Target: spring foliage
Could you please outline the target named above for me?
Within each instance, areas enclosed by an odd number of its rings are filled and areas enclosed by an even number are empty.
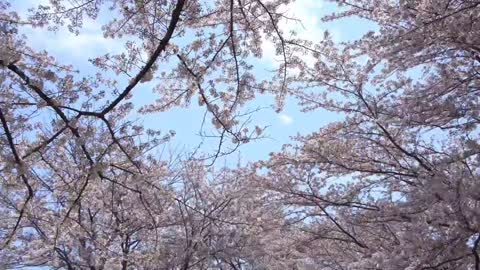
[[[295,269],[299,270],[382,269],[480,269],[478,247],[480,240],[480,150],[478,126],[480,122],[480,1],[449,0],[337,0],[338,12],[324,17],[325,22],[355,17],[375,23],[376,29],[351,42],[336,43],[327,32],[320,42],[296,38],[295,33],[283,33],[279,23],[290,20],[281,11],[291,0],[89,0],[73,1],[49,0],[20,15],[9,1],[0,1],[0,269],[42,265],[55,269]],[[279,111],[286,97],[294,97],[304,111],[327,110],[338,113],[342,119],[320,127],[315,133],[296,136],[296,142],[271,155],[270,159],[231,169],[207,164],[236,150],[242,144],[261,137],[262,127],[245,128],[251,123],[246,105],[264,92],[275,95]],[[132,114],[146,115],[189,106],[193,102],[204,108],[219,147],[213,154],[183,158],[165,158],[158,151],[176,132],[151,130],[130,120]],[[101,22],[104,38],[124,43],[124,52],[89,58],[93,74],[80,74],[75,67],[31,46],[22,29],[27,27],[55,33],[63,28],[80,36],[86,19]],[[280,63],[269,78],[259,77],[253,67],[262,56],[262,43],[273,42]],[[154,90],[155,100],[139,107],[132,100],[142,84]]]

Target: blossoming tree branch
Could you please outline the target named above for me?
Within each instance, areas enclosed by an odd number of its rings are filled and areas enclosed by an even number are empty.
[[[320,18],[327,25],[355,19],[371,22],[375,27],[357,39],[339,42],[326,29],[324,36],[305,39],[281,26],[302,21],[285,13],[294,0],[76,0],[16,1],[0,0],[0,269],[39,267],[43,269],[179,269],[252,269],[341,270],[352,269],[464,269],[480,270],[480,139],[480,0],[324,0],[324,4],[335,5],[337,12]],[[286,102],[296,102],[302,112],[329,111],[340,117],[310,134],[300,134],[268,158],[236,166],[221,166],[219,158],[234,154],[242,145],[262,140],[269,127],[261,127],[249,106],[264,94],[275,97],[274,108],[280,112]],[[37,48],[27,33],[38,32],[56,35],[63,31],[73,36],[85,35],[85,23],[99,24],[104,39],[119,44],[123,51],[90,57],[88,72],[47,50]],[[190,111],[196,105],[206,112],[199,117],[204,137],[215,140],[215,150],[205,153],[192,148],[188,155],[161,155],[161,151],[176,132],[162,129],[162,123],[151,127],[133,119],[183,108]],[[267,44],[273,44],[277,62],[269,72],[258,72]],[[153,91],[145,105],[133,101],[144,94],[146,88]],[[308,125],[317,125],[314,118]]]

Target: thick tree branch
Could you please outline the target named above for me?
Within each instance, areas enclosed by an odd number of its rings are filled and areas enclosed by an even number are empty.
[[[19,215],[13,229],[4,245],[4,247],[8,246],[13,237],[16,232],[25,213],[26,207],[27,209],[28,204],[34,195],[34,191],[27,178],[26,173],[27,167],[26,169],[24,164],[16,149],[14,141],[6,119],[4,113],[0,108],[0,120],[2,124],[3,129],[12,153],[14,157],[14,160],[17,165],[17,171],[21,178],[24,184],[27,188],[27,193],[25,197],[24,202],[19,212]]]

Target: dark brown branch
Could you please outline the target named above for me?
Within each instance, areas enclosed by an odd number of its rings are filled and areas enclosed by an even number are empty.
[[[15,163],[17,164],[20,176],[23,182],[27,188],[27,194],[23,205],[20,210],[16,223],[5,244],[4,247],[8,246],[18,228],[19,225],[25,213],[26,208],[29,202],[33,198],[34,194],[33,189],[28,180],[25,174],[26,169],[24,164],[21,159],[16,149],[11,131],[9,129],[7,122],[3,113],[0,108],[0,120],[6,136],[11,151],[14,157]]]
[[[44,141],[32,149],[22,156],[22,160],[23,159],[27,158],[36,152],[40,150],[48,145],[52,142],[59,136],[67,129],[67,126],[64,126],[52,136],[48,139]]]
[[[208,99],[205,93],[205,91],[200,83],[200,78],[187,64],[183,57],[178,54],[176,55],[184,67],[188,72],[195,80],[196,85],[199,90],[202,99],[205,103],[207,107],[208,111],[212,113],[215,118],[224,129],[236,139],[241,142],[241,139],[233,132],[227,124],[225,124],[223,120],[218,116],[216,111],[213,106]]]
[[[231,111],[234,108],[237,102],[239,97],[241,94],[241,89],[240,74],[239,65],[237,57],[237,53],[235,41],[234,30],[234,0],[230,0],[230,18],[229,29],[230,33],[229,35],[231,42],[231,47],[233,58],[235,63],[236,81],[236,91],[235,98],[230,109]]]
[[[262,6],[262,8],[265,10],[269,17],[273,27],[281,43],[282,53],[284,63],[283,68],[283,78],[281,90],[281,97],[283,97],[286,95],[286,91],[287,71],[287,62],[286,47],[286,43],[276,23],[272,13],[270,11],[264,4],[264,3],[259,0],[256,1]]]
[[[160,55],[166,48],[169,42],[172,37],[175,30],[180,19],[180,16],[184,6],[186,0],[178,0],[176,4],[175,8],[172,13],[172,17],[168,27],[165,35],[162,39],[154,52],[148,61],[145,65],[140,71],[133,79],[129,85],[125,88],[119,96],[100,113],[101,115],[105,115],[115,108],[135,87],[141,80],[154,64]]]

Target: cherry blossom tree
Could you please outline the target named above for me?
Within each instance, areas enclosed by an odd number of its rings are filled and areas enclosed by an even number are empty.
[[[324,17],[325,21],[354,17],[374,22],[379,29],[368,33],[358,40],[335,44],[327,33],[323,41],[318,44],[299,40],[290,40],[303,54],[316,60],[314,66],[305,65],[292,77],[300,86],[291,90],[305,110],[327,109],[343,115],[343,120],[329,124],[313,134],[297,137],[298,144],[285,146],[283,151],[273,155],[270,161],[258,164],[267,168],[269,172],[259,177],[260,182],[282,200],[295,227],[304,234],[298,235],[298,241],[304,241],[305,257],[317,263],[316,269],[480,269],[478,246],[480,241],[479,202],[479,116],[480,18],[480,1],[443,1],[413,0],[398,1],[348,0],[335,2],[340,6],[340,12]]]
[[[175,132],[150,130],[133,122],[130,117],[135,111],[144,114],[161,112],[176,106],[188,107],[193,101],[206,110],[205,122],[211,120],[211,134],[218,139],[218,150],[205,158],[211,161],[234,151],[240,145],[261,135],[262,127],[247,128],[249,112],[244,110],[245,103],[264,91],[273,91],[282,96],[286,95],[290,45],[285,43],[279,22],[287,19],[277,9],[290,1],[244,0],[211,1],[115,0],[55,1],[33,3],[27,14],[19,14],[11,1],[0,1],[0,115],[1,133],[0,168],[1,174],[0,193],[0,252],[2,267],[43,266],[65,269],[150,269],[154,268],[181,269],[216,267],[238,269],[267,263],[273,255],[263,239],[255,239],[252,234],[269,228],[259,226],[263,220],[278,224],[278,210],[267,210],[260,199],[248,194],[240,198],[233,183],[221,184],[229,192],[221,193],[210,180],[204,164],[197,157],[168,164],[155,154],[161,146],[173,136]],[[101,23],[104,38],[124,42],[125,50],[118,54],[99,55],[91,59],[93,75],[79,73],[74,65],[30,46],[24,30],[57,32],[66,29],[73,35],[82,35],[83,25],[86,19]],[[261,44],[266,40],[273,42],[283,60],[272,80],[257,78],[252,71],[254,59],[262,56]],[[131,100],[140,86],[148,83],[154,90],[156,99],[138,109]]]
[[[280,269],[290,261],[285,259],[277,260],[278,251],[285,251],[278,229],[283,222],[282,210],[276,204],[272,203],[260,189],[252,189],[248,182],[240,181],[245,175],[238,171],[223,170],[206,172],[204,163],[188,161],[177,166],[164,162],[153,162],[144,168],[143,175],[135,175],[127,171],[112,170],[104,173],[116,181],[103,181],[97,176],[96,183],[90,184],[75,207],[65,219],[66,214],[70,209],[66,202],[55,202],[55,208],[49,199],[39,200],[35,207],[35,216],[27,216],[18,231],[15,246],[9,249],[4,262],[6,267],[31,266],[46,266],[63,269],[204,269],[208,268],[237,269],[255,269],[275,265]],[[59,191],[57,197],[68,198],[72,190]],[[270,237],[255,237],[258,235],[267,235]]]
[[[339,5],[338,12],[322,18],[327,21],[357,18],[375,23],[377,28],[355,41],[335,43],[327,31],[320,43],[299,39],[279,28],[281,20],[292,20],[281,13],[282,7],[291,1],[243,0],[119,0],[45,1],[32,7],[27,14],[19,14],[10,1],[0,1],[0,251],[0,266],[4,269],[42,265],[53,269],[322,269],[480,269],[479,129],[480,1],[449,0],[331,0]],[[337,112],[342,118],[311,134],[301,135],[268,160],[233,169],[207,165],[261,135],[262,127],[250,127],[247,103],[266,91],[276,96],[279,110],[286,96],[296,97],[305,112],[321,109]],[[193,101],[205,109],[204,127],[211,126],[209,137],[219,140],[216,152],[180,158],[160,156],[159,150],[176,132],[151,130],[131,120],[132,113],[149,114],[190,106]],[[55,32],[66,29],[74,35],[82,35],[85,20],[101,22],[104,38],[125,43],[123,52],[90,58],[93,75],[79,73],[75,66],[29,45],[24,29]],[[262,42],[272,41],[281,62],[270,78],[258,78],[254,70],[255,59],[262,56]],[[155,100],[138,108],[132,100],[142,85],[154,88]]]

